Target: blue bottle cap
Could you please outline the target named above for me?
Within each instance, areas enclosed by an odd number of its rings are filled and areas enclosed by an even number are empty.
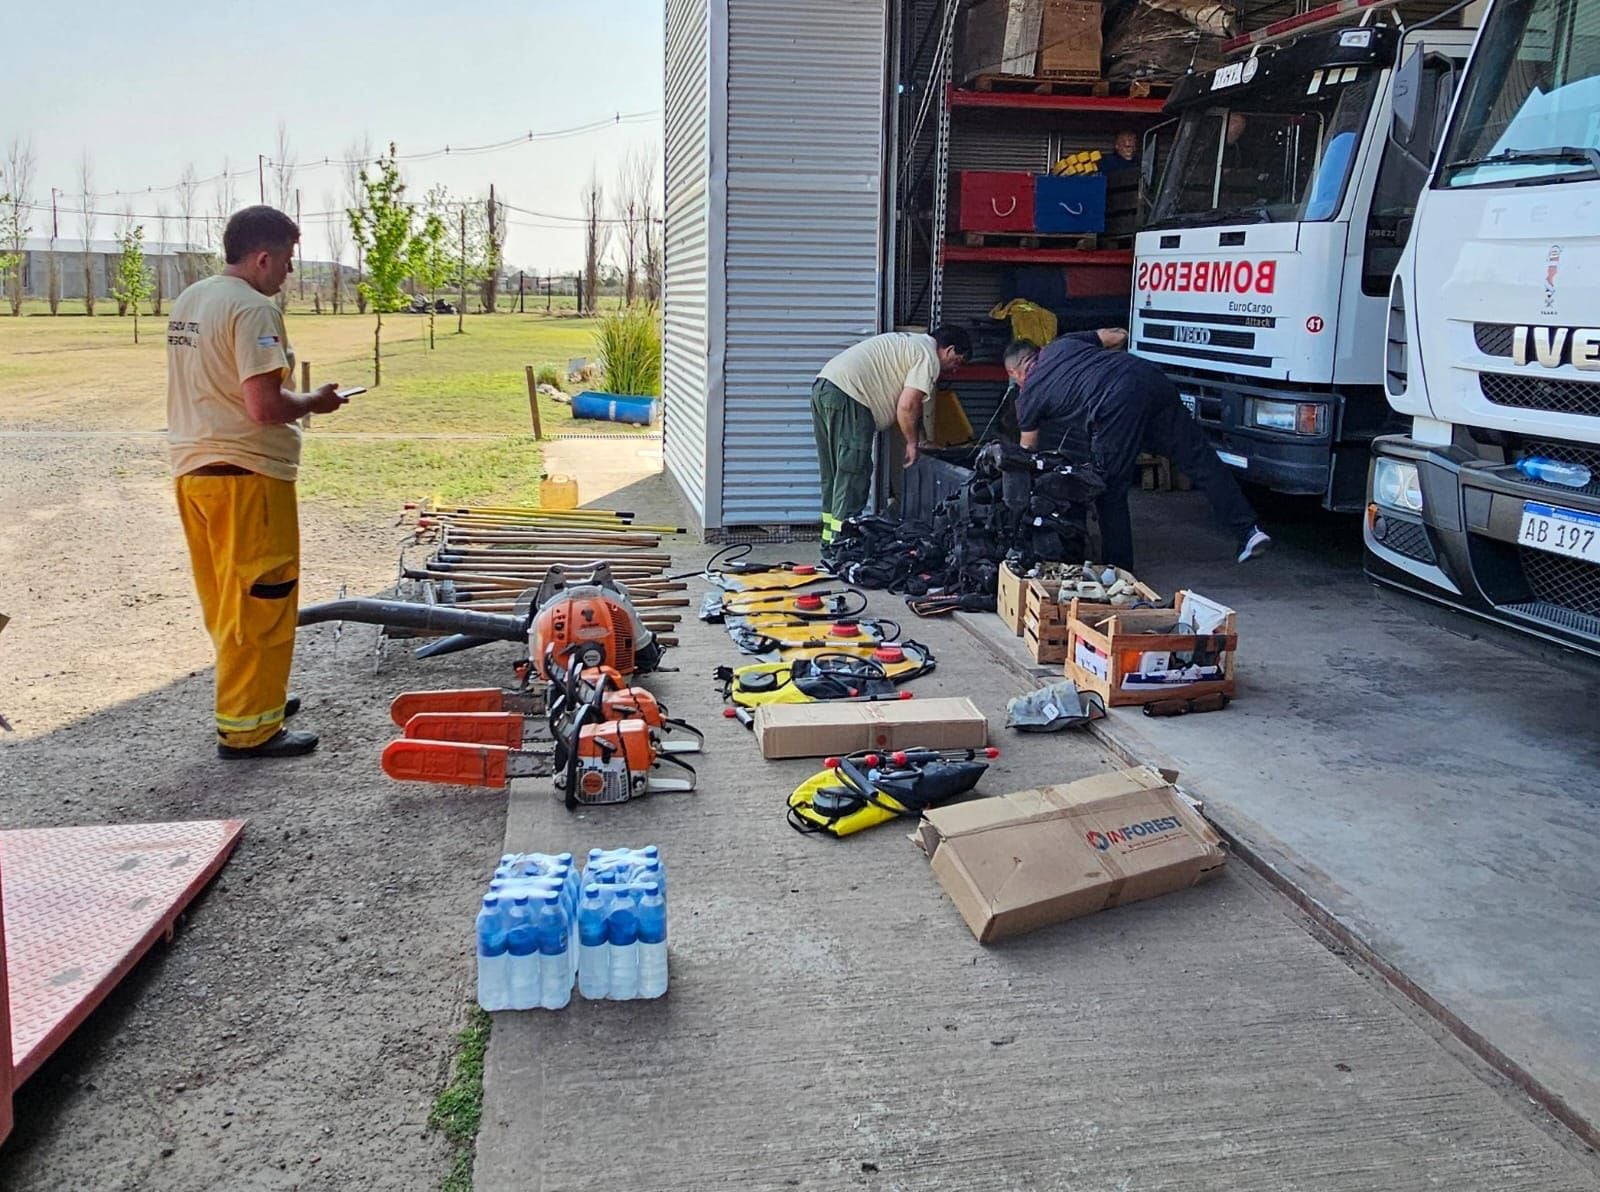
[[[588,859],[592,862],[601,859],[604,855],[604,850],[597,848],[591,848],[588,853]]]
[[[486,909],[493,909],[498,907],[499,903],[499,899],[497,895],[491,894],[486,894],[482,900],[482,906]]]
[[[558,863],[570,865],[574,859],[574,855],[570,852],[564,852],[556,854],[555,859]]]
[[[652,844],[645,847],[639,851],[647,857],[651,859],[658,859],[660,851],[658,846]]]
[[[589,883],[584,888],[584,895],[587,897],[598,898],[601,892],[601,888],[599,884],[595,883]]]
[[[660,892],[660,888],[659,883],[653,881],[644,883],[643,889],[646,896],[657,896]]]
[[[530,902],[529,894],[525,891],[520,891],[514,895],[513,900],[514,904],[520,906],[526,905]]]

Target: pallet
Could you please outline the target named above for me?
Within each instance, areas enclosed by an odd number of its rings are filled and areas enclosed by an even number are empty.
[[[1143,491],[1188,491],[1192,488],[1188,477],[1177,470],[1166,457],[1145,454],[1141,454],[1136,461],[1140,478],[1140,486]]]
[[[1128,98],[1164,98],[1171,92],[1172,84],[1136,80],[1129,83],[1114,84],[1108,80],[1085,72],[1077,75],[1043,75],[1035,76],[992,74],[980,74],[968,82],[968,88],[981,92]]]
[[[1101,246],[1100,237],[1092,233],[1063,234],[971,232],[962,232],[962,242],[968,247],[1005,247],[1031,249],[1046,248],[1064,248],[1092,251]]]

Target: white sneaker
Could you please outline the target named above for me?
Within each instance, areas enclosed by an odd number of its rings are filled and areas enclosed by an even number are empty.
[[[1237,561],[1242,564],[1264,553],[1271,548],[1272,538],[1258,527],[1253,527],[1251,532],[1238,554]]]

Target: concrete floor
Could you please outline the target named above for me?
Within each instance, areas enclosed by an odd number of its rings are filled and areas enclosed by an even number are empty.
[[[1600,1124],[1600,789],[1600,669],[1575,670],[1508,646],[1493,628],[1476,640],[1437,626],[1421,604],[1378,596],[1363,576],[1355,521],[1307,513],[1273,527],[1277,549],[1258,564],[1236,565],[1200,494],[1141,494],[1134,508],[1141,577],[1164,593],[1189,586],[1240,610],[1239,700],[1225,713],[1160,720],[1122,711],[1113,718],[1112,734],[1136,754],[1176,766],[1223,826],[1242,838],[1380,955],[1590,1124]]]
[[[1309,933],[1287,902],[1240,866],[1212,885],[1092,917],[988,948],[977,945],[898,824],[843,841],[799,837],[783,823],[784,798],[814,763],[761,761],[746,731],[721,717],[710,670],[735,659],[722,629],[688,621],[668,672],[649,683],[673,709],[709,730],[698,792],[569,815],[540,781],[512,792],[507,849],[659,843],[671,873],[672,991],[660,1003],[576,1003],[561,1013],[498,1014],[487,1059],[475,1182],[480,1189],[652,1188],[1115,1189],[1600,1189],[1596,1163],[1485,1079],[1483,1070],[1381,984],[1350,967]],[[940,670],[917,683],[918,695],[969,694],[990,714],[998,736],[1005,700],[1028,684],[955,621],[931,621],[907,630],[934,647]],[[1092,737],[999,738],[1003,753],[980,788],[994,793],[1086,775],[1113,763]],[[620,490],[640,510],[667,503],[657,479]],[[891,615],[899,601],[877,593],[874,608]]]

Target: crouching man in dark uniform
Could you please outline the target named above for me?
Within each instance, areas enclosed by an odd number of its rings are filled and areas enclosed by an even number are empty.
[[[1184,406],[1176,388],[1155,364],[1119,350],[1126,342],[1126,332],[1120,329],[1065,334],[1042,349],[1020,340],[1009,346],[1004,357],[1008,376],[1019,388],[1020,445],[1029,450],[1057,450],[1064,440],[1086,444],[1108,487],[1098,503],[1105,563],[1132,570],[1133,544],[1128,498],[1141,451],[1166,456],[1209,498],[1219,525],[1233,536],[1241,563],[1267,550],[1272,539],[1259,529],[1255,512]]]

